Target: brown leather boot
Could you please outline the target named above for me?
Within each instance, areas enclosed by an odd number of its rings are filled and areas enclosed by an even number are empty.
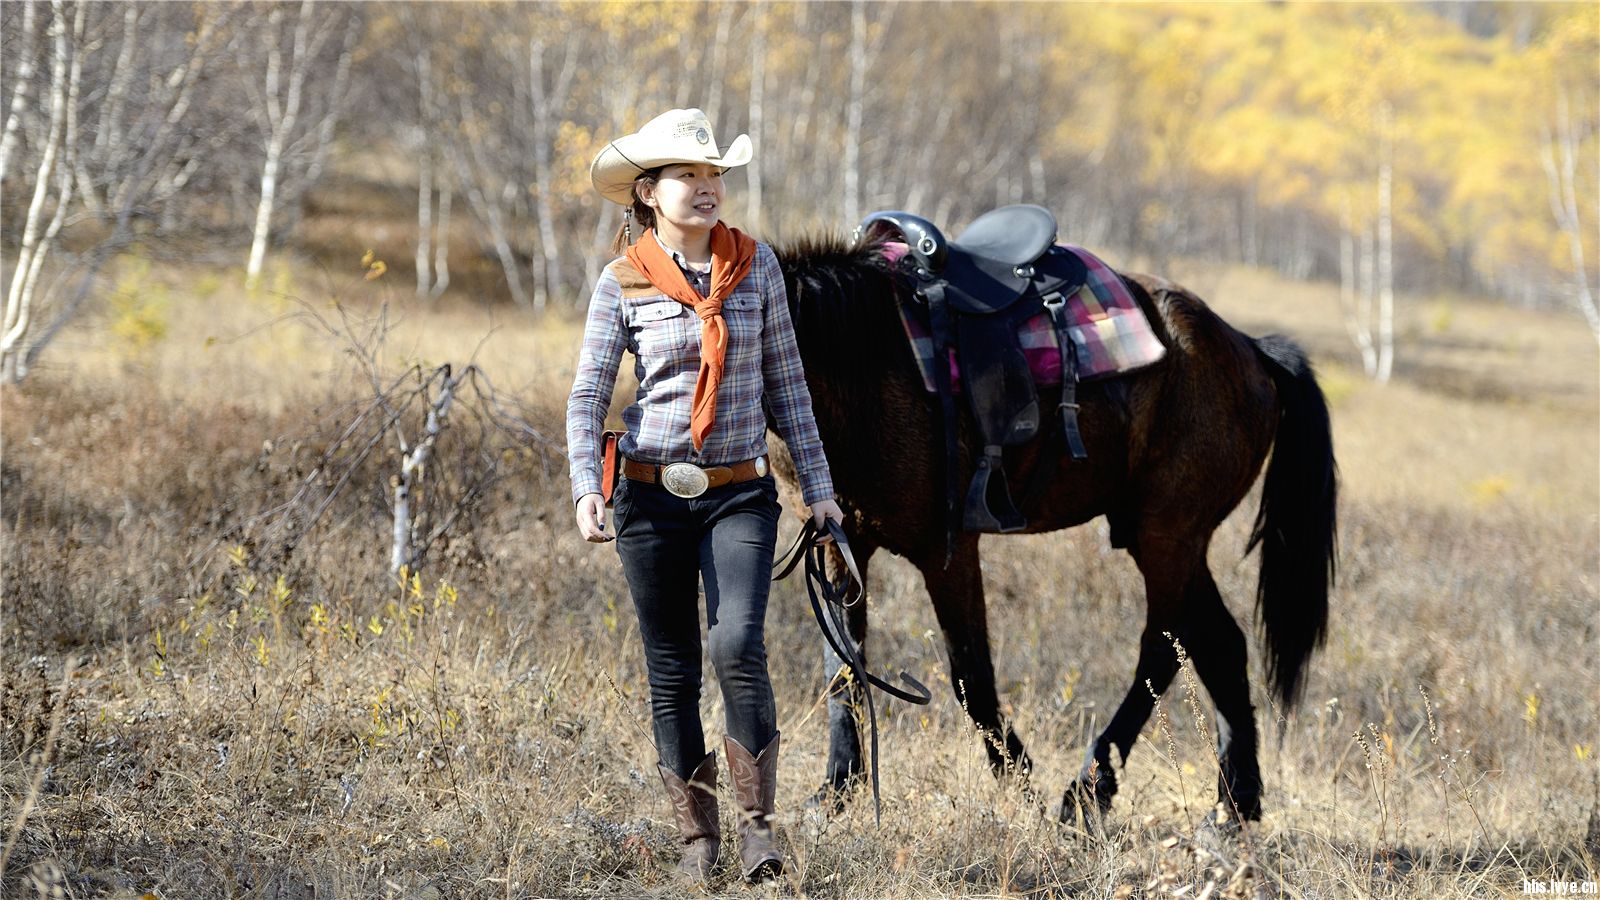
[[[734,738],[726,737],[725,742],[739,815],[737,825],[740,847],[741,869],[747,881],[756,882],[774,878],[783,872],[783,859],[777,848],[772,819],[776,786],[777,757],[781,735],[775,735],[759,755],[754,756]]]
[[[684,847],[684,855],[677,867],[678,873],[688,881],[702,885],[708,881],[719,856],[721,838],[716,794],[717,772],[715,752],[707,755],[686,782],[665,766],[658,763],[658,770],[667,791]]]

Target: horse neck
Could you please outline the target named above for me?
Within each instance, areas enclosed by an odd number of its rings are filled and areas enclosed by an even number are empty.
[[[917,398],[904,395],[918,375],[895,310],[892,284],[884,273],[840,266],[846,277],[816,279],[816,283],[828,285],[826,295],[816,286],[791,305],[802,362],[811,391],[814,415],[825,443],[848,447],[876,446],[876,439],[905,403]]]

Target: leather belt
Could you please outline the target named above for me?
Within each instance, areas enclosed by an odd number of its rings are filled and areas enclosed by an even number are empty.
[[[702,467],[685,462],[660,465],[624,458],[622,466],[623,474],[632,480],[661,485],[674,495],[685,498],[697,497],[710,488],[749,481],[765,476],[770,471],[766,458],[762,456],[727,466]]]

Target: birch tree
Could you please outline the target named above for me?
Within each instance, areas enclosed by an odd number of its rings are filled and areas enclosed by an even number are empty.
[[[332,36],[341,32],[333,16],[319,14],[315,0],[301,0],[293,13],[286,58],[282,30],[288,9],[277,4],[268,11],[262,35],[265,39],[265,70],[260,90],[248,74],[241,83],[255,96],[252,108],[261,133],[263,154],[260,168],[258,197],[246,270],[246,284],[253,289],[258,284],[269,242],[273,235],[273,219],[289,176],[299,176],[299,182],[287,186],[292,193],[306,190],[311,177],[320,175],[320,155],[325,152],[323,139],[331,140],[342,92],[345,88],[358,25],[351,21],[343,31],[347,39],[337,60],[334,78],[316,80],[317,85],[327,84],[328,92],[323,98],[327,111],[305,135],[299,134],[307,100],[307,80],[316,69],[321,51]],[[297,172],[288,167],[298,139],[315,142],[310,165]]]
[[[63,1],[52,0],[49,38],[52,48],[49,120],[25,221],[21,244],[7,294],[3,327],[0,331],[0,373],[8,383],[21,379],[19,351],[21,341],[33,323],[33,300],[40,271],[62,222],[69,201],[72,180],[71,167],[61,162],[64,150],[69,90],[68,27]],[[48,224],[41,226],[47,204],[53,202],[55,208]],[[77,10],[80,23],[84,8],[80,5]]]
[[[5,375],[13,381],[23,378],[57,334],[74,319],[93,293],[101,268],[135,240],[135,220],[160,223],[217,148],[237,134],[240,124],[221,115],[197,122],[193,110],[205,104],[204,70],[229,43],[243,38],[233,27],[237,7],[186,8],[176,4],[129,7],[87,3],[75,6],[62,99],[60,145],[42,137],[25,142],[30,151],[42,154],[34,177],[42,173],[48,156],[55,175],[55,207],[51,219],[26,252],[19,246],[19,292],[9,295],[3,336]],[[47,253],[56,234],[77,227],[73,250],[53,254],[55,274],[49,290],[39,291]],[[108,69],[105,54],[96,55],[118,28],[120,45]],[[147,232],[143,237],[154,249],[161,235]],[[34,197],[50,185],[48,181],[34,181]]]
[[[758,5],[752,13],[754,20],[750,29],[753,33],[750,60],[749,127],[755,150],[755,157],[747,168],[747,227],[754,233],[761,233],[763,190],[762,158],[767,149],[765,138],[765,116],[764,112],[768,17],[767,7]]]
[[[431,48],[424,46],[415,51],[414,63],[418,89],[418,114],[412,144],[418,166],[418,236],[415,249],[416,295],[420,298],[437,298],[447,289],[450,278],[448,260],[451,196],[451,181],[447,170],[440,172],[439,187],[435,187],[436,165],[434,146],[437,134],[437,102]],[[434,215],[436,192],[438,215]]]
[[[21,43],[15,53],[17,64],[16,71],[11,75],[12,89],[0,141],[0,183],[4,183],[10,172],[9,165],[16,142],[20,125],[28,103],[28,93],[34,81],[34,46],[36,42],[36,0],[25,0],[23,6]]]
[[[1392,373],[1394,354],[1394,319],[1393,214],[1394,148],[1393,109],[1387,101],[1382,101],[1378,109],[1377,186],[1377,232],[1376,287],[1378,295],[1377,358],[1375,371],[1371,373],[1378,383],[1388,383]]]
[[[275,206],[283,152],[290,134],[297,125],[304,82],[309,66],[308,44],[314,0],[301,0],[294,26],[286,96],[280,93],[283,89],[283,52],[277,35],[285,11],[278,5],[269,12],[267,22],[267,65],[259,112],[264,120],[265,154],[261,172],[259,198],[246,270],[246,284],[252,289],[257,285],[263,264]]]
[[[524,286],[511,234],[512,220],[505,207],[506,195],[505,182],[496,177],[496,168],[490,164],[485,150],[475,136],[482,137],[483,131],[470,100],[463,97],[458,99],[463,131],[452,135],[446,142],[447,151],[454,164],[454,172],[465,193],[470,205],[488,231],[488,236],[505,277],[513,302],[523,309],[535,309],[535,304]]]
[[[542,264],[536,288],[535,307],[542,310],[552,295],[564,287],[561,256],[561,236],[557,229],[554,166],[553,158],[560,112],[567,100],[585,48],[579,35],[568,35],[563,42],[559,62],[551,62],[547,73],[547,46],[542,30],[529,38],[527,66],[532,130],[531,139],[534,170],[533,187]]]
[[[853,0],[851,7],[851,36],[849,58],[850,79],[845,121],[843,169],[844,183],[843,211],[845,220],[852,223],[861,221],[861,134],[866,98],[866,82],[868,66],[866,0]]]
[[[1594,221],[1585,222],[1584,206],[1580,201],[1578,159],[1582,142],[1572,114],[1570,100],[1565,90],[1558,89],[1554,120],[1545,130],[1541,160],[1546,175],[1551,213],[1564,240],[1571,263],[1571,301],[1584,317],[1596,339],[1600,343],[1600,310],[1596,306],[1595,289],[1591,287],[1589,269],[1584,246],[1585,235],[1593,235]],[[1585,192],[1589,216],[1593,216],[1600,207],[1592,192]]]

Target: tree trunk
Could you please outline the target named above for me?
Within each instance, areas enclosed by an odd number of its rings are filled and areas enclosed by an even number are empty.
[[[1352,220],[1349,199],[1344,197],[1341,211],[1340,254],[1340,300],[1342,316],[1348,333],[1361,354],[1364,371],[1370,375],[1376,371],[1376,357],[1372,342],[1369,325],[1362,313],[1364,303],[1358,293],[1358,278]]]
[[[419,169],[418,178],[418,204],[417,211],[418,235],[416,240],[414,261],[416,272],[416,297],[426,298],[431,290],[430,251],[432,198],[433,191],[432,182],[433,165],[432,156],[427,144],[427,131],[420,124],[417,156]]]
[[[280,134],[275,134],[268,142],[266,159],[262,171],[260,194],[252,232],[252,242],[247,264],[246,277],[246,288],[255,289],[263,266],[272,213],[276,200],[278,175],[282,145]]]
[[[22,114],[27,104],[27,94],[33,79],[34,38],[36,17],[34,0],[26,0],[23,10],[22,39],[24,43],[17,51],[19,58],[17,71],[13,77],[12,97],[0,142],[0,182],[3,182],[8,172],[8,166],[16,141]]]
[[[311,159],[301,179],[301,186],[290,209],[291,216],[280,232],[283,237],[297,233],[302,218],[305,195],[316,187],[322,176],[343,110],[344,100],[348,92],[350,72],[355,48],[361,35],[362,19],[353,13],[347,19],[343,42],[328,97],[327,109],[318,124]]]
[[[860,141],[866,96],[866,81],[867,69],[865,0],[853,0],[851,12],[850,70],[849,91],[846,110],[846,130],[842,165],[844,180],[843,212],[845,221],[853,225],[861,220],[860,159]]]
[[[1576,189],[1576,161],[1578,140],[1571,122],[1569,98],[1563,89],[1559,92],[1555,127],[1547,129],[1541,157],[1546,176],[1551,210],[1557,224],[1566,239],[1573,268],[1573,302],[1584,316],[1596,339],[1600,343],[1600,310],[1597,306],[1594,290],[1590,286],[1583,242],[1584,229]]]
[[[299,111],[304,78],[309,65],[305,48],[314,0],[302,0],[294,34],[287,96],[279,106],[278,83],[282,66],[282,54],[278,44],[276,27],[281,18],[281,9],[274,9],[269,18],[273,32],[271,37],[266,85],[269,134],[261,180],[260,196],[252,232],[253,236],[246,272],[246,286],[254,290],[259,281],[271,228],[271,221],[276,200],[284,147],[295,126]]]
[[[79,151],[79,99],[84,57],[101,47],[103,41],[97,38],[91,45],[84,41],[88,4],[80,3],[75,7],[71,46],[72,58],[68,80],[67,114],[64,144],[67,167],[73,173],[73,182],[79,186],[78,193],[83,196],[90,211],[97,216],[103,215],[103,211],[95,194],[93,181],[85,166],[86,154]]]
[[[544,70],[545,43],[538,35],[529,40],[530,98],[532,110],[533,150],[535,173],[535,207],[540,241],[542,264],[535,296],[535,308],[542,310],[549,295],[559,292],[564,288],[559,234],[555,223],[555,197],[553,151],[556,135],[554,111],[564,102],[575,72],[578,55],[571,44],[567,45],[561,69],[552,85],[546,86]]]
[[[1253,181],[1241,201],[1241,242],[1242,260],[1246,265],[1254,267],[1260,265],[1259,241],[1259,207],[1257,198],[1258,188]],[[1351,237],[1347,227],[1341,234],[1341,241],[1347,243]]]
[[[728,46],[733,17],[739,5],[734,3],[724,3],[720,5],[715,36],[712,43],[712,58],[707,80],[707,102],[705,111],[714,128],[721,122],[723,85],[726,79],[726,50]]]
[[[490,199],[475,178],[472,168],[458,144],[452,141],[451,153],[455,160],[455,167],[469,200],[486,225],[498,259],[502,266],[513,301],[520,309],[531,309],[531,302],[523,286],[514,252],[511,246],[498,198]],[[469,141],[469,145],[476,157],[476,146]]]
[[[434,251],[434,282],[429,294],[429,298],[436,299],[447,289],[450,282],[450,272],[448,262],[449,234],[451,222],[452,181],[447,170],[441,179],[439,208],[435,230]]]
[[[1378,369],[1378,358],[1373,336],[1372,324],[1375,314],[1377,288],[1376,283],[1375,246],[1373,230],[1364,225],[1360,232],[1358,265],[1359,291],[1356,319],[1358,325],[1357,344],[1361,351],[1364,371],[1369,377],[1375,377]]]
[[[780,170],[784,178],[782,187],[785,197],[802,197],[802,185],[806,184],[807,167],[812,165],[814,141],[811,136],[812,111],[818,107],[817,99],[822,73],[823,53],[814,53],[807,64],[807,74],[799,98],[791,123],[790,139],[784,144],[785,162]],[[825,207],[816,211],[819,218],[833,219],[832,212]],[[805,15],[809,6],[801,5],[796,15]]]
[[[764,104],[766,52],[767,6],[757,6],[754,10],[753,36],[751,46],[749,108],[749,130],[757,150],[755,158],[747,168],[747,204],[746,227],[754,233],[761,234],[762,224],[761,219],[763,198],[762,161],[766,149],[764,139]]]
[[[442,245],[447,240],[449,195],[448,187],[441,189],[440,206],[440,247],[435,250],[433,238],[435,229],[433,220],[435,157],[433,143],[436,138],[437,119],[430,49],[425,44],[418,52],[415,61],[419,91],[419,114],[416,128],[415,151],[419,164],[417,217],[418,233],[415,252],[416,296],[420,299],[433,299],[439,297],[448,281],[448,269],[442,265],[442,259],[447,251]],[[441,264],[436,267],[431,262],[434,253],[438,254]]]
[[[36,174],[35,187],[25,220],[23,237],[7,297],[3,332],[0,336],[0,358],[4,363],[3,379],[13,382],[19,378],[17,352],[32,320],[32,291],[38,272],[37,260],[41,262],[48,249],[48,241],[41,240],[40,225],[58,158],[63,149],[67,98],[67,26],[62,0],[53,0],[50,36],[54,49],[51,74],[51,107],[49,128],[44,140],[39,168]],[[66,203],[64,194],[57,206],[57,220]]]
[[[429,408],[422,438],[409,451],[401,440],[402,461],[401,470],[395,481],[390,572],[391,576],[397,576],[402,567],[415,568],[420,554],[417,546],[415,530],[416,521],[412,509],[413,494],[424,473],[438,436],[442,431],[452,403],[457,382],[452,376],[451,366],[446,364],[437,371],[441,378],[439,396]]]
[[[1392,209],[1393,153],[1392,110],[1386,103],[1380,107],[1380,134],[1378,186],[1378,267],[1377,276],[1379,296],[1378,325],[1378,357],[1375,377],[1378,382],[1386,384],[1392,373],[1394,350],[1394,301]]]
[[[133,216],[155,213],[168,221],[172,215],[169,201],[216,148],[226,145],[244,125],[240,119],[198,141],[195,130],[183,126],[216,37],[229,32],[224,26],[234,17],[233,8],[209,7],[198,10],[197,32],[187,43],[186,55],[170,70],[140,66],[140,46],[117,65],[131,67],[133,75],[113,73],[112,80],[122,76],[130,86],[148,84],[148,88],[126,91],[126,104],[135,111],[128,133],[138,135],[138,140],[121,140],[99,155],[81,142],[67,142],[57,151],[67,153],[67,163],[54,167],[59,184],[56,212],[28,266],[36,285],[44,252],[59,231],[75,190],[82,190],[70,161],[74,155],[90,155],[103,188],[102,219],[115,217],[111,234],[71,257],[77,270],[77,287],[63,303],[53,304],[50,321],[42,330],[30,324],[12,341],[4,369],[14,378],[23,378],[52,340],[75,316],[97,286],[97,273],[133,241]],[[28,317],[43,323],[41,303],[52,299],[57,285],[67,282],[68,272],[58,274],[46,295],[34,301],[35,290],[24,286]],[[67,98],[77,97],[77,87],[68,79]],[[19,331],[14,316],[6,332]],[[73,73],[96,68],[72,66]],[[48,143],[42,135],[33,142],[42,145]],[[111,118],[120,124],[121,113]]]
[[[111,78],[100,127],[97,131],[92,154],[98,159],[104,159],[106,155],[119,152],[122,142],[123,117],[126,106],[128,87],[132,77],[133,61],[133,52],[138,40],[138,21],[140,10],[137,4],[128,4],[124,11],[123,35],[116,65]],[[84,189],[86,195],[90,192]]]

